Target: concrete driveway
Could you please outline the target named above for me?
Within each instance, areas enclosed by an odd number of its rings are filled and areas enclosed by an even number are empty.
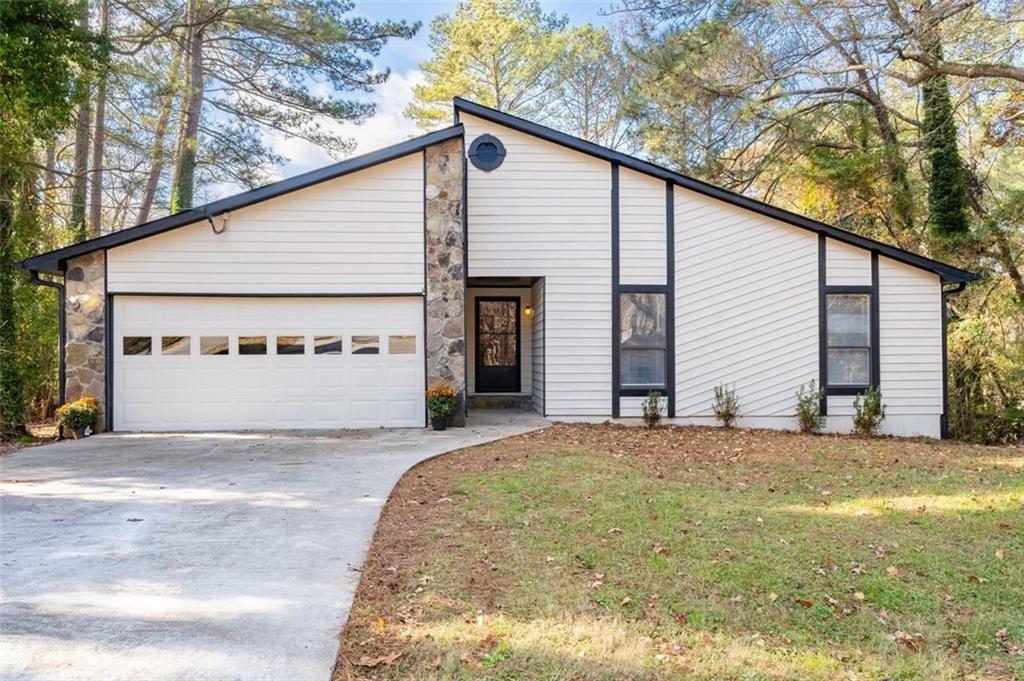
[[[379,512],[395,483],[409,467],[433,455],[542,427],[544,421],[535,416],[478,417],[474,425],[441,433],[413,430],[312,433],[156,435],[111,435],[29,449],[0,459],[2,531],[0,626],[0,676],[4,679],[237,679],[328,680],[337,651],[337,636],[347,614]]]

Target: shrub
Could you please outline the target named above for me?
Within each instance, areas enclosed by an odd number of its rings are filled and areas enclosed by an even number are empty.
[[[813,433],[821,430],[824,424],[824,417],[821,413],[821,402],[824,396],[824,391],[816,386],[816,382],[812,379],[808,384],[800,386],[796,393],[797,402],[796,413],[800,432],[807,433]]]
[[[663,415],[663,399],[658,391],[650,390],[642,404],[643,417],[644,421],[649,428],[654,428],[659,425]]]
[[[432,417],[439,418],[449,418],[455,413],[457,405],[457,398],[456,393],[453,387],[447,384],[442,384],[426,390],[426,396],[427,408]]]
[[[882,394],[879,387],[871,387],[861,395],[856,396],[853,403],[855,414],[853,420],[854,431],[859,435],[868,436],[876,435],[885,417],[885,406],[882,401]]]
[[[724,384],[714,387],[714,399],[713,408],[716,418],[726,427],[731,427],[739,415],[739,402],[734,389]]]
[[[72,430],[79,430],[92,426],[99,412],[98,403],[92,398],[86,397],[63,405],[56,410],[55,414],[58,424]]]

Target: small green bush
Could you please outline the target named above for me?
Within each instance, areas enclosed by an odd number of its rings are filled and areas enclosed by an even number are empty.
[[[663,403],[663,399],[658,391],[650,390],[642,404],[643,416],[644,421],[649,428],[656,428],[660,423],[664,412]]]
[[[886,416],[885,406],[882,400],[882,394],[879,387],[871,387],[861,395],[856,396],[853,403],[855,413],[853,421],[854,430],[857,434],[865,436],[875,436]]]
[[[724,384],[714,387],[714,397],[713,410],[716,417],[726,428],[731,427],[739,416],[739,401],[734,389]]]
[[[86,397],[63,405],[56,410],[56,419],[59,425],[72,430],[79,430],[92,426],[99,412],[97,403],[94,399]]]
[[[800,386],[796,393],[797,402],[796,412],[799,429],[801,433],[812,433],[820,431],[824,424],[824,417],[821,413],[821,402],[824,396],[824,391],[816,386],[816,382],[812,379],[808,384]]]

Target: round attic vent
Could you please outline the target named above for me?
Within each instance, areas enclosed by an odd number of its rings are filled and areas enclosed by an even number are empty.
[[[473,165],[482,171],[491,171],[501,166],[506,156],[505,147],[499,139],[489,134],[485,134],[476,138],[471,144],[468,156]]]

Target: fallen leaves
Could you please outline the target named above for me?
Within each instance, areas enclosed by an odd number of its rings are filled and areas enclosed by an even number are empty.
[[[361,657],[356,663],[357,666],[365,668],[375,668],[382,665],[389,666],[393,664],[404,655],[404,651],[396,651],[392,653],[384,656],[371,658],[367,656]]]
[[[925,646],[925,636],[918,631],[912,634],[897,630],[893,635],[895,641],[898,645],[914,652],[921,652]]]

